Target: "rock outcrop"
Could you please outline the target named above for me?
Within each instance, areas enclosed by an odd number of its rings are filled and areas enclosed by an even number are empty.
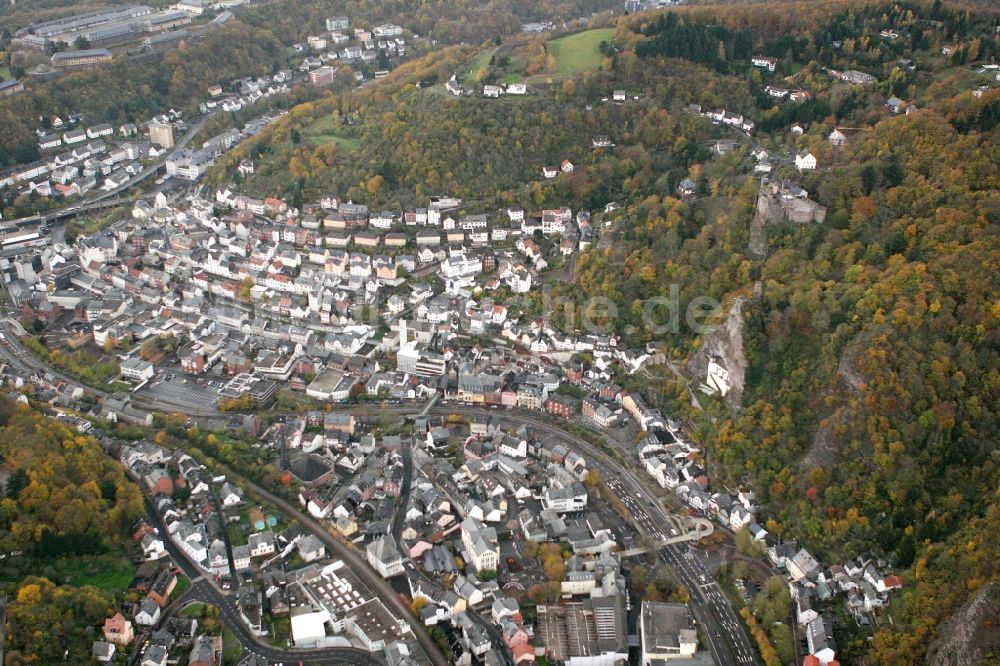
[[[997,620],[1000,615],[1000,583],[994,582],[983,587],[953,615],[938,626],[938,639],[929,646],[927,662],[930,666],[976,666],[989,663],[998,663],[994,660],[1000,652],[1000,627]]]
[[[724,394],[725,399],[731,407],[738,409],[742,406],[742,394],[744,389],[747,361],[744,353],[742,308],[746,299],[738,296],[733,302],[726,319],[703,336],[701,347],[690,359],[687,365],[688,372],[695,377],[705,381],[708,371],[709,363],[713,360],[727,372],[728,391]]]

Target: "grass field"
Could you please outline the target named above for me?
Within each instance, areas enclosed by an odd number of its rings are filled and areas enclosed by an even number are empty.
[[[173,601],[181,597],[191,586],[191,581],[186,575],[179,575],[177,579],[177,583],[174,590],[170,593],[170,600]]]
[[[480,54],[473,63],[468,74],[465,78],[464,85],[474,85],[477,72],[481,69],[489,67],[491,58],[496,51],[495,47],[494,49],[489,49]]]
[[[226,628],[223,633],[223,649],[222,660],[223,666],[235,665],[238,661],[243,652],[243,648],[232,631]]]
[[[272,617],[271,624],[271,632],[269,636],[271,643],[279,647],[285,647],[289,644],[291,636],[290,617]]]
[[[555,58],[556,64],[555,74],[565,75],[597,70],[601,67],[602,57],[599,48],[600,43],[604,41],[611,42],[615,29],[607,28],[586,31],[549,41],[547,45],[548,52]]]
[[[203,616],[206,609],[206,605],[202,603],[193,603],[183,609],[180,613],[183,617],[192,618],[200,618]]]
[[[316,146],[332,142],[336,144],[338,152],[344,154],[352,152],[361,144],[357,139],[341,136],[337,132],[338,128],[334,126],[334,120],[332,116],[325,116],[302,131],[303,142],[309,145]]]
[[[92,585],[100,589],[110,592],[125,590],[131,582],[135,575],[136,567],[129,559],[122,557],[106,557],[97,562],[87,562],[85,558],[66,560],[68,566],[64,570],[73,583],[77,585]]]

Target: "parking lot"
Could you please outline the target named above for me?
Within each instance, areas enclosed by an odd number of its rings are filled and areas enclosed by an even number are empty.
[[[219,396],[217,387],[209,385],[202,387],[197,383],[202,380],[180,375],[157,375],[144,387],[134,394],[136,399],[152,403],[162,403],[166,405],[193,411],[202,410],[215,410]],[[213,378],[206,381],[215,381]]]

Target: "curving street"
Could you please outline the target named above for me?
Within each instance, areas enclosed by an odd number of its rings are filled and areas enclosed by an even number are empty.
[[[357,552],[336,538],[317,521],[286,500],[273,494],[252,481],[224,467],[227,475],[235,481],[247,492],[267,500],[316,536],[339,558],[350,568],[351,572],[359,578],[397,617],[406,621],[409,625],[416,639],[435,666],[445,666],[449,663],[440,649],[399,596],[383,578],[377,574]]]
[[[156,161],[146,167],[132,179],[110,190],[104,191],[90,198],[68,207],[32,216],[10,220],[3,223],[3,228],[10,228],[45,222],[50,222],[74,216],[82,212],[120,205],[118,195],[143,181],[163,168],[169,158],[186,147],[187,143],[203,128],[207,120],[222,110],[216,110],[201,116],[175,144],[171,150]]]
[[[704,627],[713,657],[719,666],[742,666],[756,663],[755,652],[742,624],[712,575],[705,567],[687,557],[686,553],[696,553],[687,545],[672,544],[660,548],[659,557],[692,593],[691,607],[695,617]],[[558,437],[592,461],[605,479],[614,484],[616,494],[629,496],[632,506],[641,506],[647,520],[633,520],[639,532],[661,542],[669,538],[662,530],[675,523],[659,502],[643,501],[643,492],[650,494],[648,487],[621,464],[593,445],[574,434],[516,410],[499,411],[457,404],[431,405],[423,411],[442,416],[453,414],[467,417],[491,414],[510,424],[531,426],[541,432]],[[324,529],[320,524],[289,503],[239,475],[232,474],[250,491],[274,503],[299,521],[351,567],[394,612],[409,621],[416,637],[435,665],[444,666],[447,662],[441,652],[387,583],[373,572],[363,559]],[[109,393],[85,387],[68,377],[43,365],[39,360],[18,345],[0,346],[0,354],[18,367],[47,371],[73,385],[106,398]],[[420,404],[384,404],[338,405],[339,410],[350,412],[359,417],[384,415],[387,411],[401,417],[421,413]],[[147,405],[151,409],[186,412],[182,406],[159,402]],[[280,652],[288,659],[306,651]],[[249,641],[244,646],[263,644],[248,635]],[[357,658],[352,654],[336,658]],[[206,416],[196,412],[190,416]],[[237,624],[245,628],[237,616]]]
[[[164,538],[165,549],[184,574],[190,578],[192,585],[184,594],[182,603],[199,602],[215,605],[220,609],[220,618],[239,640],[244,649],[244,654],[251,653],[276,662],[296,663],[300,662],[321,665],[377,666],[383,662],[367,651],[356,648],[338,647],[309,650],[286,650],[266,644],[250,632],[248,627],[241,619],[233,597],[222,593],[205,573],[192,563],[170,538]],[[147,496],[145,502],[148,519],[162,534],[167,535],[166,526]]]

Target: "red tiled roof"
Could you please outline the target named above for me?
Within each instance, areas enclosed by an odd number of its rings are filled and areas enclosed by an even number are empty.
[[[527,643],[522,643],[513,648],[513,654],[516,662],[529,661],[533,663],[535,660],[535,656],[534,647]]]

